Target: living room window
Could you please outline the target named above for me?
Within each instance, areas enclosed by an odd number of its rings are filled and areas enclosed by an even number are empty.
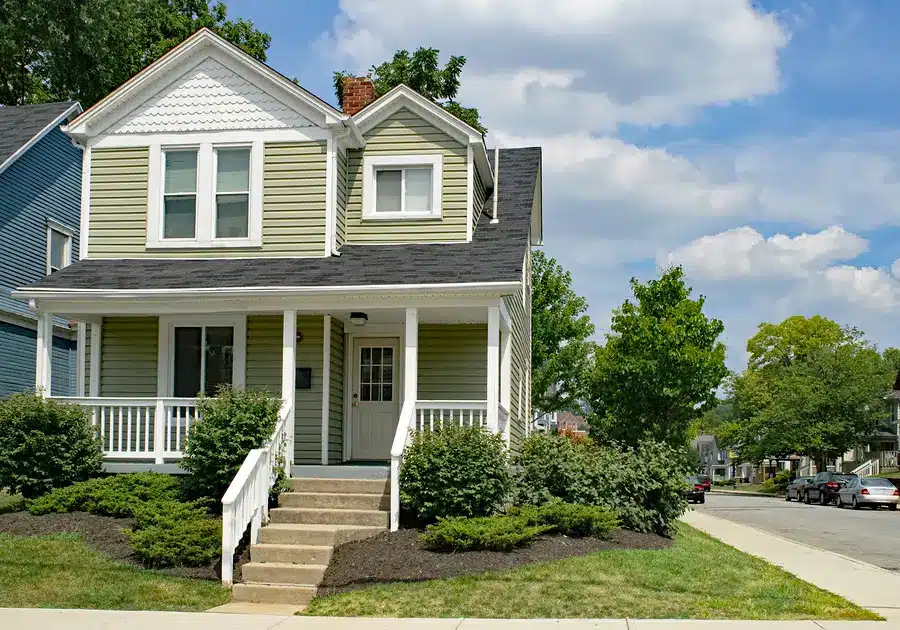
[[[440,153],[414,156],[369,156],[364,158],[364,206],[363,219],[424,219],[441,218],[441,194],[443,157]]]
[[[147,247],[161,248],[258,247],[262,242],[262,215],[263,143],[258,141],[239,144],[224,142],[201,142],[195,146],[151,146],[150,192],[147,241]]]
[[[166,366],[165,382],[161,382],[159,389],[167,395],[182,398],[194,398],[199,392],[213,397],[222,385],[244,387],[244,368],[246,360],[246,317],[173,318],[160,317],[160,365]]]

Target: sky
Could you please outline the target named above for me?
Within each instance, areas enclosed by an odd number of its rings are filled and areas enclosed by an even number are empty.
[[[889,0],[431,0],[228,0],[229,17],[246,17],[273,36],[267,63],[332,103],[333,70],[363,72],[402,48],[435,47],[445,60],[451,54],[467,56],[458,100],[480,110],[489,146],[543,146],[543,206],[545,251],[572,272],[574,289],[587,298],[600,340],[608,329],[612,311],[630,295],[629,279],[653,279],[666,265],[681,264],[695,293],[706,296],[706,312],[723,320],[729,367],[740,370],[746,362],[746,342],[761,322],[777,322],[789,316],[820,314],[859,328],[878,346],[900,345],[893,323],[900,309],[900,105],[900,38],[893,37],[900,14],[900,2]]]

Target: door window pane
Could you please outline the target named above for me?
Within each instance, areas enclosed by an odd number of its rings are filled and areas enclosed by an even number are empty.
[[[205,383],[204,392],[209,396],[215,396],[218,388],[223,385],[231,385],[233,377],[233,361],[234,329],[230,327],[206,327],[206,342]]]
[[[176,327],[174,331],[174,382],[173,393],[175,397],[193,398],[201,391],[201,361],[202,327]]]
[[[402,181],[402,170],[378,170],[376,173],[376,197],[375,212],[401,212]]]
[[[405,170],[405,212],[429,212],[431,208],[432,176],[432,168],[414,168]]]
[[[216,238],[244,238],[248,237],[249,208],[250,148],[232,148],[230,149],[216,149]]]
[[[386,347],[384,348],[362,348],[360,358],[360,400],[364,402],[393,402],[393,348]]]

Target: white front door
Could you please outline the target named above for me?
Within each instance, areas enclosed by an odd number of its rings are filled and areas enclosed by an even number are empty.
[[[355,460],[388,460],[399,417],[400,408],[398,339],[385,338],[355,339],[353,364],[354,372],[352,397],[351,448],[351,458]]]

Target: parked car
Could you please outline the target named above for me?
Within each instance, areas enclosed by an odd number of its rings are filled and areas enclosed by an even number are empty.
[[[837,499],[840,489],[853,480],[858,478],[857,474],[849,473],[840,473],[828,471],[824,471],[818,473],[805,489],[804,494],[804,501],[807,505],[817,500],[821,505],[826,505],[831,503]]]
[[[700,483],[704,487],[704,491],[708,493],[711,489],[712,483],[711,479],[708,475],[700,474],[696,476]]]
[[[804,499],[806,487],[811,483],[814,478],[813,476],[802,476],[796,478],[790,482],[786,489],[786,501],[790,502],[792,500],[802,501]]]
[[[871,477],[852,479],[838,492],[837,506],[842,507],[849,505],[856,509],[863,507],[871,507],[875,509],[885,505],[890,511],[896,511],[900,502],[900,491],[888,479]]]
[[[705,503],[705,490],[702,481],[696,476],[690,476],[685,478],[686,487],[684,491],[684,498],[690,503]]]

